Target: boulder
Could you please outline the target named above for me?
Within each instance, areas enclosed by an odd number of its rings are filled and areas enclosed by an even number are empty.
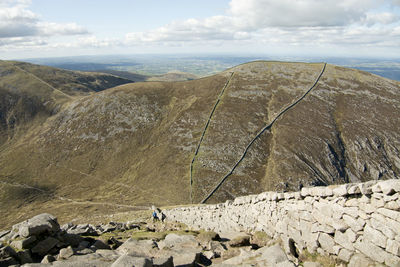
[[[32,257],[31,256],[30,250],[22,250],[17,252],[17,258],[18,258],[20,263],[23,264],[28,263],[32,263],[33,261]]]
[[[153,266],[152,261],[146,258],[130,256],[128,255],[123,255],[117,259],[111,266],[112,267],[133,267],[131,266],[138,267],[151,267]]]
[[[165,238],[163,243],[165,247],[171,248],[178,247],[199,247],[199,243],[194,236],[190,235],[182,235],[172,234],[168,234]]]
[[[138,257],[150,257],[154,255],[158,250],[157,244],[154,241],[150,240],[138,240],[130,238],[119,247],[116,251],[122,255],[127,254]]]
[[[241,235],[236,237],[230,240],[228,243],[231,247],[236,247],[249,246],[250,244],[250,235],[244,234]]]
[[[160,249],[155,256],[156,258],[161,257],[173,257],[173,259],[175,266],[183,265],[184,266],[193,266],[196,262],[200,262],[202,249],[197,241],[194,236],[190,235],[186,235],[168,234],[163,242],[159,242]]]
[[[23,237],[27,237],[35,235],[36,236],[44,233],[48,233],[52,234],[58,231],[60,228],[56,218],[52,215],[51,214],[43,213],[16,225],[13,226],[13,230],[17,233],[16,229],[18,229],[18,231],[19,235]]]
[[[236,256],[230,258],[222,262],[223,264],[228,265],[242,265],[245,261],[249,261],[249,259],[254,258],[257,256],[257,252],[256,251],[248,250],[241,248],[240,249],[240,254]]]
[[[32,248],[32,253],[42,256],[46,255],[50,250],[56,246],[59,242],[58,240],[52,237],[49,237],[44,240],[41,241]]]
[[[96,240],[93,245],[95,247],[97,248],[95,249],[111,249],[109,245],[105,244],[104,242],[100,240]]]
[[[58,260],[67,259],[74,255],[75,254],[74,251],[70,245],[69,247],[65,248],[64,248],[60,250],[57,258]]]
[[[44,256],[41,262],[41,263],[46,264],[56,261],[56,258],[52,255],[48,255]]]
[[[160,257],[158,258],[154,258],[153,261],[153,266],[156,267],[174,267],[173,257]]]
[[[200,243],[205,244],[211,241],[216,241],[220,240],[220,237],[216,232],[212,231],[204,231],[199,233],[196,238]]]
[[[213,252],[215,258],[216,257],[220,257],[224,251],[228,250],[227,249],[225,245],[217,241],[210,241],[205,247],[205,249],[211,252]]]
[[[96,251],[88,248],[78,248],[74,250],[76,255],[85,255],[90,254],[95,252]]]
[[[285,253],[282,248],[278,245],[276,245],[269,247],[265,247],[257,250],[257,254],[261,254],[261,259],[267,261],[268,264],[272,266],[282,262],[286,262],[288,259],[287,255]]]
[[[99,249],[94,254],[90,254],[92,255],[101,258],[107,259],[111,261],[114,261],[118,259],[121,255],[116,251],[111,250],[107,250]],[[129,256],[133,256],[135,255],[131,255]],[[89,254],[88,255],[89,257]]]
[[[200,262],[201,253],[193,250],[188,251],[184,249],[180,250],[175,250],[171,253],[167,253],[167,255],[165,256],[173,257],[173,261],[176,267],[177,266],[195,266],[196,263]]]
[[[76,234],[63,233],[63,234],[58,235],[57,238],[60,241],[73,247],[78,247],[82,241],[86,242],[88,241],[84,241],[84,239],[80,236]]]
[[[214,251],[206,251],[204,252],[203,253],[203,254],[206,258],[210,260],[216,258],[217,255],[216,254]]]
[[[107,258],[104,258],[98,255],[92,254],[88,254],[90,255],[85,255],[79,256],[75,255],[65,260],[61,261],[56,261],[51,263],[51,266],[70,267],[109,267],[112,263],[115,260],[111,260]]]
[[[264,232],[256,232],[251,236],[250,240],[250,244],[255,246],[258,247],[264,247],[268,245],[271,241],[271,238]]]
[[[98,236],[98,233],[93,225],[87,224],[81,224],[77,225],[69,225],[67,231],[68,234],[72,234],[84,236]]]

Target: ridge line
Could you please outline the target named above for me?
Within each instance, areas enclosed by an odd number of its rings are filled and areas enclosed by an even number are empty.
[[[223,95],[225,90],[229,84],[234,74],[232,71],[230,76],[224,85],[219,95],[218,96],[216,103],[215,103],[209,116],[206,124],[204,128],[198,144],[196,148],[195,153],[190,164],[190,203],[193,203],[193,165],[195,161],[206,132],[210,123],[212,117]]]
[[[43,83],[53,90],[58,92],[66,96],[71,99],[73,98],[69,95],[56,88],[51,85],[34,74],[26,70],[25,70],[18,66],[14,64],[13,65],[14,67],[21,71],[26,73],[27,74],[31,76],[37,80]]]
[[[200,203],[203,204],[215,193],[224,182],[234,171],[237,167],[242,161],[246,155],[250,147],[267,129],[271,128],[275,121],[285,113],[296,105],[308,95],[309,93],[318,83],[325,70],[327,63],[324,63],[324,65],[320,73],[313,84],[302,96],[278,113],[272,121],[261,129],[258,133],[249,143],[246,147],[242,155],[239,160],[235,163],[231,170],[222,178],[216,186]]]

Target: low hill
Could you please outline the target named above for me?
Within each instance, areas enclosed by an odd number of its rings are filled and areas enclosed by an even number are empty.
[[[98,70],[95,70],[94,72],[111,74],[120,77],[136,82],[142,82],[146,81],[149,77],[150,76],[135,73],[127,71],[122,71],[107,69],[102,69]]]
[[[150,204],[170,205],[202,201],[215,189],[207,202],[215,202],[269,190],[286,191],[309,185],[323,185],[381,179],[398,178],[400,174],[400,90],[400,83],[364,72],[330,65],[262,61],[243,64],[213,76],[190,81],[131,83],[96,93],[70,98],[63,95],[62,84],[52,83],[60,107],[37,122],[28,119],[33,125],[0,147],[0,197],[2,221],[0,228],[41,212],[49,212],[58,216],[61,221],[90,214],[112,213]]]
[[[135,82],[156,81],[172,81],[170,82],[182,81],[193,80],[199,78],[199,77],[193,74],[177,71],[171,71],[164,74],[158,75],[144,75],[131,72],[127,71],[123,71],[111,70],[108,69],[104,70],[97,70],[96,72],[112,74]]]
[[[193,74],[177,71],[170,71],[170,72],[160,75],[158,75],[152,76],[147,79],[147,81],[184,81],[198,79],[199,77]]]

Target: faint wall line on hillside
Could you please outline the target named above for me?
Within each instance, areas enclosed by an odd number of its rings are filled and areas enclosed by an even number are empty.
[[[193,165],[195,161],[206,132],[207,130],[213,115],[222,97],[234,74],[234,72],[231,72],[231,74],[222,89],[217,99],[216,103],[215,103],[209,116],[200,138],[199,142],[196,148],[195,153],[192,160],[190,164],[190,202],[193,203]]]
[[[225,181],[234,171],[237,167],[243,160],[252,144],[268,129],[270,129],[277,119],[278,119],[285,113],[296,105],[306,97],[309,93],[318,83],[325,70],[326,66],[326,63],[324,63],[323,67],[320,73],[316,79],[314,83],[302,96],[279,112],[271,122],[261,129],[258,133],[249,143],[246,147],[242,155],[239,160],[235,163],[231,170],[221,179],[215,187],[200,203],[205,203],[220,187]]]

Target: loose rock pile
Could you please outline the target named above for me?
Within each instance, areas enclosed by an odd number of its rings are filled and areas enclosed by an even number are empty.
[[[212,264],[216,266],[227,266],[253,264],[261,266],[271,263],[289,267],[295,266],[278,245],[273,245],[271,240],[260,240],[260,238],[242,233],[233,233],[227,238],[222,238],[214,232],[198,232],[180,231],[178,235],[176,233],[179,228],[176,224],[152,223],[142,223],[138,224],[109,222],[109,224],[96,226],[88,224],[82,225],[67,224],[60,227],[55,217],[49,214],[41,214],[28,220],[13,226],[11,230],[2,232],[0,240],[1,244],[0,253],[0,266],[20,265],[25,266],[110,266],[114,267],[123,266],[207,266]],[[114,238],[115,234],[122,231],[127,231],[128,236],[137,230],[152,233],[159,231],[165,231],[165,238],[141,239],[129,238],[123,242]],[[267,246],[260,248],[258,245],[262,243]],[[133,232],[129,230],[137,229]]]

